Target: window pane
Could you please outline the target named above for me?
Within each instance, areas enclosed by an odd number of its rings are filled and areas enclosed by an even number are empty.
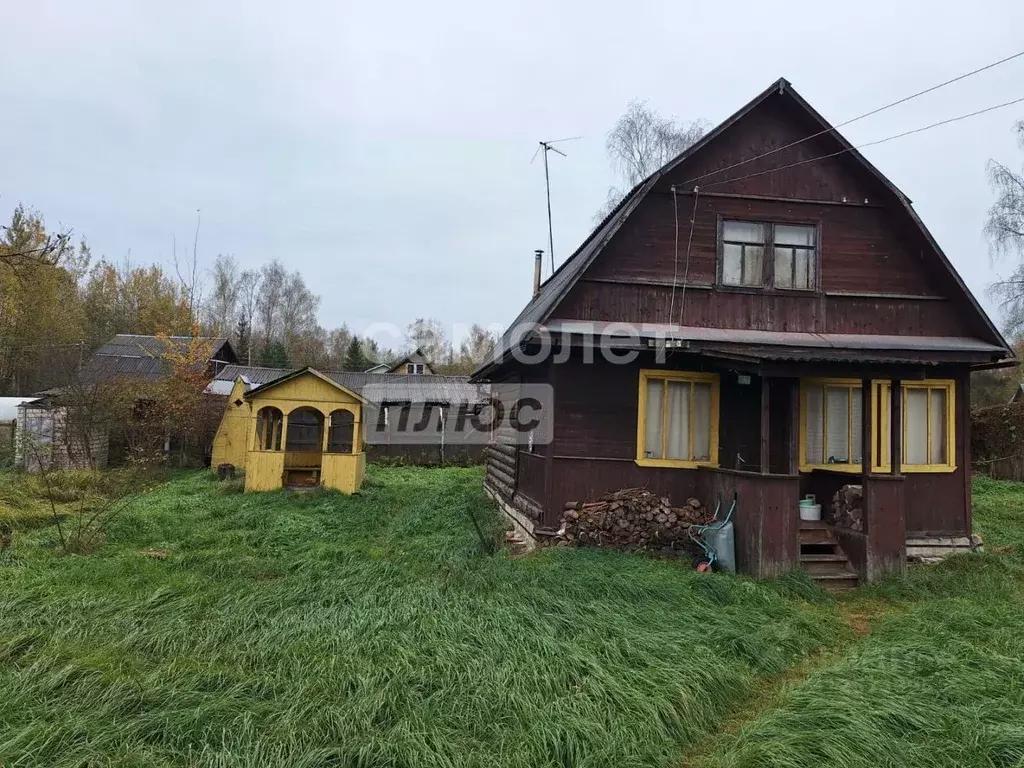
[[[764,243],[764,225],[752,222],[726,221],[723,224],[723,240],[741,242],[760,244]]]
[[[947,417],[946,409],[947,403],[947,391],[943,389],[931,389],[929,395],[931,399],[930,420],[931,420],[929,454],[929,464],[947,464],[947,441],[946,437]]]
[[[668,381],[668,433],[667,458],[687,460],[691,458],[689,451],[689,437],[690,429],[689,408],[690,382]]]
[[[790,248],[783,248],[775,247],[775,273],[774,282],[777,287],[788,288],[793,287],[793,271],[794,251]]]
[[[852,425],[851,423],[853,454],[852,461],[856,463],[861,463],[863,459],[863,428],[862,415],[863,399],[861,389],[853,389],[849,391],[853,400],[852,405]]]
[[[758,246],[744,246],[743,249],[744,256],[743,261],[743,275],[742,284],[750,286],[761,286],[762,279],[763,248]]]
[[[646,422],[645,433],[645,456],[649,458],[662,458],[662,405],[664,381],[659,379],[649,379],[647,385],[645,418]]]
[[[806,461],[811,464],[819,464],[824,463],[823,418],[823,388],[819,385],[809,385],[806,390]]]
[[[814,288],[813,270],[814,270],[814,256],[813,252],[807,251],[795,251],[795,275],[792,288],[805,289],[810,289]]]
[[[927,402],[928,394],[926,389],[908,388],[906,392],[905,425],[905,433],[906,437],[904,446],[905,460],[907,464],[926,464],[928,460],[927,435]]]
[[[827,426],[826,445],[827,463],[849,463],[849,401],[850,391],[846,388],[835,388],[827,387],[826,392]]]
[[[729,285],[742,285],[742,246],[725,244],[723,250],[722,283]]]
[[[711,411],[711,400],[712,386],[707,383],[694,383],[694,409],[692,423],[693,437],[692,441],[693,449],[693,460],[710,460]]]
[[[799,245],[811,247],[815,245],[816,235],[816,228],[811,226],[775,225],[774,243],[780,245]]]

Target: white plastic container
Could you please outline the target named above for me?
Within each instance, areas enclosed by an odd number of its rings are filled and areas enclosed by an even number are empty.
[[[814,504],[812,505],[800,505],[799,510],[800,519],[806,521],[821,521],[821,504]]]
[[[816,503],[816,497],[813,495],[809,495],[799,502],[799,516],[801,520],[808,521],[821,521],[821,505]]]

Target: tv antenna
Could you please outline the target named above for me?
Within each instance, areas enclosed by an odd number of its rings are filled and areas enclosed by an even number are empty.
[[[543,151],[547,205],[547,211],[549,234],[549,252],[553,275],[555,268],[553,242],[553,235],[549,172],[548,153],[552,151],[566,158],[567,154],[551,145],[563,142],[577,140],[582,137],[576,136],[550,141],[540,141],[538,147],[531,161],[531,165],[539,152]]]

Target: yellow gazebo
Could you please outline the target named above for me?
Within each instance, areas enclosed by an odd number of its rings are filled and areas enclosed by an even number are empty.
[[[362,410],[366,401],[359,395],[308,366],[246,392],[242,378],[236,379],[225,412],[214,439],[212,465],[229,464],[245,469],[245,491],[259,491],[290,487],[323,486],[351,494],[361,487],[365,472],[365,455],[362,437]]]

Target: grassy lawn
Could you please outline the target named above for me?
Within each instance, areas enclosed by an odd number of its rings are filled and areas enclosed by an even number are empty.
[[[481,490],[479,469],[372,469],[362,496],[227,493],[203,473],[185,474],[144,494],[114,525],[105,545],[91,556],[61,556],[54,551],[52,528],[23,524],[13,550],[0,554],[0,766],[588,766],[863,766],[1017,765],[1024,759],[1024,487],[983,481],[976,484],[976,518],[993,552],[964,557],[834,600],[798,575],[763,584],[721,575],[698,575],[682,564],[596,551],[552,549],[521,557],[484,555],[466,511],[498,525]],[[4,474],[7,486],[25,482]]]

